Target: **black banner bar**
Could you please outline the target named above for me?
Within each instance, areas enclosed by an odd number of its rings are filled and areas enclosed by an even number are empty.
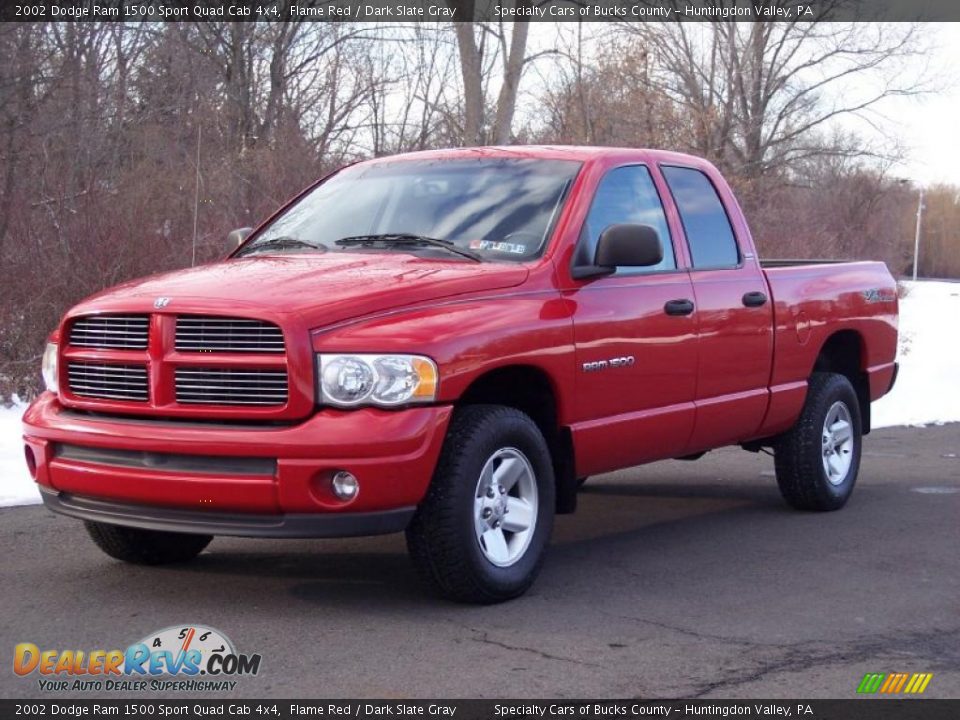
[[[55,700],[0,700],[0,718],[97,718],[101,717],[202,719],[271,718],[277,720],[301,720],[305,718],[372,720],[412,720],[567,720],[625,718],[671,718],[675,720],[697,718],[740,718],[820,720],[954,720],[960,716],[960,700],[887,699],[810,700],[494,700],[159,700],[137,698],[122,700],[61,699]]]
[[[267,21],[349,21],[373,22],[526,20],[536,22],[608,22],[612,21],[657,22],[674,21],[697,22],[727,20],[742,22],[765,21],[960,21],[960,3],[953,0],[765,0],[0,0],[0,22],[86,21],[123,22],[175,22],[188,20]]]

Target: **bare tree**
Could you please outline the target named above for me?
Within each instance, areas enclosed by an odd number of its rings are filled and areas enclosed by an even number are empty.
[[[368,85],[373,89],[367,103],[370,109],[369,152],[375,156],[399,152],[425,149],[443,144],[455,144],[460,138],[450,129],[458,124],[460,101],[456,81],[457,64],[455,39],[445,28],[434,23],[417,22],[409,25],[385,29],[376,43],[371,44],[368,66]]]
[[[960,277],[960,234],[956,231],[960,224],[960,187],[940,184],[927,189],[924,196],[925,210],[921,232],[921,251],[918,264],[921,275],[927,277]],[[912,206],[916,201],[916,195],[912,194]]]
[[[28,132],[36,111],[42,50],[39,46],[39,34],[34,27],[27,25],[2,25],[0,29],[0,129],[2,133],[0,149],[0,204],[0,253],[1,257],[11,220],[24,148],[23,138]]]
[[[462,142],[468,146],[487,143],[505,144],[510,140],[520,81],[525,67],[531,59],[526,56],[529,22],[517,21],[510,23],[511,31],[503,21],[496,23],[454,23],[457,42],[463,88],[463,113]],[[498,81],[499,86],[494,102],[490,96],[490,86]],[[492,111],[488,111],[488,105],[492,105]]]
[[[694,150],[713,158],[741,176],[758,177],[775,168],[783,168],[814,154],[863,154],[864,147],[828,147],[806,141],[831,121],[851,115],[866,117],[888,98],[923,92],[924,86],[906,70],[907,60],[921,53],[919,26],[908,24],[826,22],[838,2],[823,10],[823,14],[812,21],[767,22],[655,23],[625,25],[657,62],[652,77],[659,87],[687,111],[695,124]],[[777,0],[768,4],[785,7],[793,3]]]
[[[578,23],[571,33],[563,34],[558,45],[559,62],[551,64],[549,74],[541,75],[539,101],[542,130],[532,134],[538,141],[598,145],[673,147],[688,134],[686,114],[650,80],[651,60],[648,53],[634,40],[621,41],[602,28],[600,32]]]

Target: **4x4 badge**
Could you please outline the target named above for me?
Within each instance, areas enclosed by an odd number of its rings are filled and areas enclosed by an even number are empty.
[[[167,306],[172,298],[166,297],[157,297],[154,302],[154,308],[161,309]]]

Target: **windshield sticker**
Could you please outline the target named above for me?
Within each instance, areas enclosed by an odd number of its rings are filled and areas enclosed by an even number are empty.
[[[520,244],[482,240],[472,240],[469,244],[469,249],[479,250],[483,250],[522,255],[526,253],[526,247]]]

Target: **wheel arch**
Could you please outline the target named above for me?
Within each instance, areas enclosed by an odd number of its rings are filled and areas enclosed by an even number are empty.
[[[866,350],[863,336],[857,330],[845,329],[832,333],[824,342],[816,358],[811,372],[831,372],[845,376],[851,382],[857,395],[863,434],[868,434],[871,429],[871,412],[869,379],[865,370]]]
[[[553,464],[556,486],[556,513],[561,514],[573,513],[576,507],[577,491],[573,443],[570,429],[561,423],[560,395],[554,378],[542,368],[532,365],[514,364],[491,369],[474,378],[455,403],[456,407],[477,404],[496,404],[514,408],[530,416],[546,439]]]

